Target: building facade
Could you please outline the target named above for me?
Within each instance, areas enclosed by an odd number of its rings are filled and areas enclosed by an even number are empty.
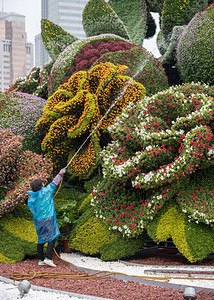
[[[82,13],[85,6],[88,0],[41,0],[41,15],[42,19],[47,19],[60,26],[65,30],[76,37],[81,39],[85,37],[85,33],[82,24]],[[41,35],[37,35],[35,38],[35,66],[41,66],[50,61],[51,60],[46,51],[43,45]]]
[[[12,13],[0,12],[0,90],[5,91],[11,83],[15,82],[16,78],[24,77],[30,70],[34,64],[33,60],[34,56],[32,43],[27,43],[27,35],[25,31],[25,16],[20,14]]]

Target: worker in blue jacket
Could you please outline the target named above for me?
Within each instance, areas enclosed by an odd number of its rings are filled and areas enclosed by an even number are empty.
[[[65,169],[60,170],[59,174],[54,178],[52,182],[45,187],[43,187],[43,183],[41,179],[36,179],[31,183],[31,187],[32,191],[26,191],[31,196],[28,200],[28,206],[33,215],[33,219],[38,237],[37,251],[39,260],[38,265],[48,265],[53,267],[57,266],[53,263],[52,256],[56,238],[60,233],[57,222],[55,207],[54,202],[54,194],[56,187],[60,182],[64,173],[66,172],[66,167]],[[46,254],[46,257],[44,257],[44,244],[48,242]]]

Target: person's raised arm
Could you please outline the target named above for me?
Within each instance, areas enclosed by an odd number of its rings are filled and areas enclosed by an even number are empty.
[[[61,169],[60,171],[55,177],[52,182],[56,187],[60,182],[62,178],[64,173],[66,172],[66,168]]]

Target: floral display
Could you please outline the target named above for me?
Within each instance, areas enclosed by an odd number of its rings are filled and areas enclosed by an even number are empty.
[[[48,82],[48,91],[49,97],[56,91],[60,84],[64,83],[69,79],[71,75],[77,71],[82,70],[88,70],[93,63],[98,58],[104,53],[110,51],[115,51],[127,49],[125,45],[135,46],[124,39],[116,35],[110,34],[104,34],[95,36],[76,41],[71,45],[66,48],[59,56],[55,62],[52,68],[50,76]]]
[[[0,179],[0,193],[1,197],[0,206],[0,218],[6,213],[12,211],[18,204],[23,203],[27,200],[28,196],[26,192],[28,190],[30,190],[30,183],[39,177],[44,181],[44,185],[48,181],[52,174],[52,165],[51,161],[45,158],[41,155],[39,155],[27,150],[22,152],[22,145],[23,137],[14,135],[11,131],[6,130],[2,130],[0,133],[0,160],[1,158],[0,171],[1,174]]]
[[[42,98],[47,99],[47,83],[53,63],[54,62],[50,62],[45,65],[41,68],[42,67],[33,67],[29,74],[22,78],[18,78],[15,82],[15,83],[11,84],[8,89],[9,92],[13,91],[17,92],[21,92],[35,95]]]
[[[30,94],[17,92],[8,92],[0,94],[0,108],[1,112],[0,125],[0,131],[6,129],[7,129],[16,134],[24,137],[23,146],[24,151],[27,149],[39,153],[41,152],[41,148],[40,144],[42,139],[41,134],[35,131],[35,125],[37,121],[42,115],[42,110],[46,103],[46,100]]]
[[[198,224],[214,225],[214,206],[213,173],[214,153],[213,149],[214,143],[214,128],[213,124],[214,112],[214,89],[206,85],[192,83],[168,89],[135,104],[130,103],[114,124],[108,127],[113,140],[101,153],[104,179],[94,190],[92,202],[97,217],[102,219],[108,224],[110,229],[117,230],[129,237],[133,237],[142,233],[143,229],[151,225],[159,215],[163,213],[169,203],[179,206],[181,217]],[[191,260],[191,256],[186,257]]]
[[[87,36],[91,36],[100,34],[105,33],[110,33],[119,35],[129,40],[138,45],[142,45],[144,39],[146,34],[147,28],[147,8],[145,0],[121,0],[123,1],[112,0],[107,2],[103,0],[90,0],[86,5],[83,12],[83,26]],[[132,12],[130,15],[130,11]]]
[[[81,176],[88,175],[96,166],[97,156],[101,149],[99,142],[100,136],[103,130],[113,123],[115,119],[130,102],[134,102],[139,100],[145,96],[145,90],[142,84],[136,82],[126,75],[127,67],[120,65],[116,66],[107,62],[94,67],[89,71],[80,71],[71,76],[68,82],[61,85],[58,89],[47,101],[42,118],[38,121],[36,126],[37,130],[47,132],[42,144],[42,148],[48,155],[54,163],[55,168],[59,168],[65,165],[66,162],[70,160],[77,150],[79,151],[69,166],[69,171],[76,176]],[[79,147],[84,143],[84,147],[80,148]]]
[[[211,84],[212,86],[214,83],[214,54],[213,56],[214,48],[213,36],[214,18],[214,5],[212,2],[207,8],[195,15],[195,17],[191,20],[182,33],[179,38],[177,49],[177,63],[179,72],[183,82],[195,81],[199,81]]]
[[[119,64],[123,64],[129,67],[129,76],[133,78],[138,82],[142,83],[146,90],[146,95],[150,96],[156,93],[160,90],[168,89],[168,80],[163,67],[159,59],[156,58],[148,51],[145,48],[137,46],[127,50],[110,53],[108,52],[95,61],[94,65],[99,63],[108,61],[114,63],[115,65]]]
[[[40,67],[33,67],[29,73],[29,74],[22,78],[18,78],[14,83],[10,85],[8,91],[17,91],[25,93],[31,94],[36,90],[38,85],[39,85],[39,77]]]
[[[50,56],[54,61],[58,56],[67,46],[71,44],[78,39],[67,32],[58,25],[55,24],[49,20],[45,19],[41,19],[41,34],[43,41],[44,45]]]

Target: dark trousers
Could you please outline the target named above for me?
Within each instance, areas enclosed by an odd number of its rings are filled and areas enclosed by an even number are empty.
[[[55,238],[53,241],[49,242],[48,243],[46,254],[46,257],[51,260],[52,260],[52,255],[55,243]],[[44,258],[44,244],[37,244],[37,248],[38,256],[39,260],[42,260],[43,262]]]

